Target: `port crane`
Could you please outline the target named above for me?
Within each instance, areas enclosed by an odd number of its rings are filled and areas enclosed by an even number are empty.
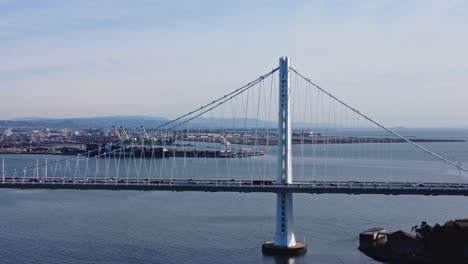
[[[143,136],[141,139],[142,143],[142,147],[145,143],[145,141],[152,142],[150,143],[154,143],[155,139],[150,137],[146,130],[144,126],[142,126],[141,125],[139,133],[140,132]]]
[[[114,133],[119,139],[120,141],[124,140],[122,138],[122,136],[116,126],[112,126],[112,127],[114,131]]]
[[[124,139],[129,140],[127,139],[131,139],[130,138],[128,134],[123,126],[120,126],[120,133]]]
[[[146,139],[150,139],[149,135],[146,130],[144,126],[141,126],[140,129],[140,133],[142,133],[144,137],[142,138]]]
[[[231,152],[230,151],[230,144],[226,137],[222,135],[219,135],[220,139],[221,138],[225,153]]]
[[[119,139],[122,143],[127,142],[129,142],[133,144],[136,140],[136,138],[130,138],[126,130],[123,126],[120,126],[118,129],[115,125],[114,127],[113,125],[114,133]]]

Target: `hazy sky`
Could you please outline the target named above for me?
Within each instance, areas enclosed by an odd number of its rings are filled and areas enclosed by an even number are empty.
[[[241,86],[276,66],[280,56],[286,55],[291,58],[293,66],[326,89],[377,120],[389,126],[451,126],[468,125],[468,1],[431,0],[411,1],[378,0],[360,1],[219,1],[148,1],[98,0],[92,1],[0,0],[0,119],[23,117],[73,117],[115,115],[141,115],[174,117]]]

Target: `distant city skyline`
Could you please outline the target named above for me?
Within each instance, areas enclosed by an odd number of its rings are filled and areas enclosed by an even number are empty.
[[[270,1],[109,1],[20,1],[0,0],[0,121],[25,117],[66,118],[133,115],[174,118],[239,87],[277,66],[279,56],[289,56],[293,66],[330,92],[387,126],[426,127],[468,127],[468,51],[468,1],[462,1]]]

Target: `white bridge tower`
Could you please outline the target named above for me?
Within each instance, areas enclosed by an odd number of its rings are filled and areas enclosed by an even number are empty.
[[[292,133],[290,113],[290,68],[289,70],[290,60],[286,56],[279,59],[279,102],[278,125],[278,147],[277,184],[292,184]],[[293,197],[292,193],[280,192],[277,196],[276,225],[276,229],[274,241],[263,244],[262,249],[264,253],[276,255],[295,255],[305,253],[307,248],[305,243],[296,242],[293,225]]]

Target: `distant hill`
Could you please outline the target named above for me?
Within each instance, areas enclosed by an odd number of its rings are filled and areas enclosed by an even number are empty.
[[[199,117],[189,122],[191,127],[204,127],[229,128],[242,128],[244,127],[251,128],[257,127],[262,128],[268,128],[277,127],[277,123],[272,121],[260,120],[249,118],[213,118]]]
[[[143,126],[148,129],[154,128],[170,120],[169,119],[160,117],[134,116],[108,116],[104,117],[80,118],[72,118],[54,119],[34,117],[32,118],[21,118],[9,120],[0,120],[0,127],[23,128],[72,128],[76,129],[83,128],[110,128],[113,126],[123,126],[129,128],[135,128]],[[183,127],[199,128],[208,127],[222,127],[226,128],[233,127],[237,128],[248,127],[275,127],[277,126],[276,122],[251,119],[237,118],[233,119],[229,118],[224,119],[220,118],[209,118],[199,117],[182,126]],[[173,126],[177,124],[187,119],[183,119],[171,125]]]
[[[0,120],[0,128],[68,128],[75,129],[94,128],[99,129],[112,128],[112,126],[123,126],[127,128],[136,128],[143,126],[147,129],[155,128],[171,120],[161,117],[135,116],[105,116],[101,117],[81,118],[61,118],[57,119],[34,117],[20,118],[8,120]],[[182,128],[205,128],[209,127],[216,128],[252,128],[277,128],[278,125],[276,121],[258,120],[250,118],[217,118],[199,117],[190,121],[186,124],[182,125]],[[326,128],[334,128],[335,124],[323,123],[312,125],[307,123],[299,122],[293,122],[293,128],[298,129],[314,129],[315,127]],[[171,127],[184,122],[185,118],[168,126]]]
[[[113,126],[138,127],[142,126],[149,127],[155,127],[169,120],[161,117],[131,116],[108,116],[106,117],[78,118],[48,119],[49,118],[25,118],[9,120],[0,120],[0,127],[46,128],[110,128]]]
[[[10,121],[34,121],[43,120],[46,118],[36,117],[25,117],[21,118],[17,118],[9,120]]]

